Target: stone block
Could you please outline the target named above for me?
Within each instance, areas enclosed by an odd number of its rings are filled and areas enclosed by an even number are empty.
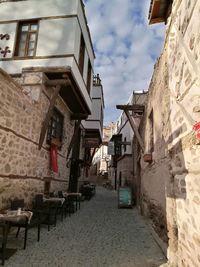
[[[24,85],[28,84],[26,85],[37,84],[42,84],[43,78],[43,73],[34,73],[24,72],[22,75],[22,83],[23,81],[22,86],[24,83]]]

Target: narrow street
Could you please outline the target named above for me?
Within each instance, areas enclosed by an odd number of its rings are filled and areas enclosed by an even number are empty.
[[[109,191],[103,188],[98,187],[96,196],[89,201],[84,201],[81,206],[81,209],[70,217],[65,218],[62,223],[59,219],[56,227],[52,227],[48,233],[46,226],[42,226],[41,233],[41,239],[39,243],[36,240],[36,229],[31,229],[29,233],[26,251],[22,249],[23,245],[23,232],[19,235],[18,240],[14,240],[14,235],[8,243],[8,248],[10,241],[15,242],[15,247],[17,246],[18,250],[5,264],[5,266],[16,267],[46,266],[63,267],[67,266],[74,267],[100,267],[104,266],[109,267],[159,267],[164,266],[165,259],[160,249],[149,232],[144,220],[138,213],[136,209],[117,209],[117,193],[113,191]]]

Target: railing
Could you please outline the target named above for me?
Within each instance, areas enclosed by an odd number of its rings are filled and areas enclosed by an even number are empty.
[[[95,75],[93,77],[93,85],[96,86],[101,86],[101,80],[99,76],[99,74]]]

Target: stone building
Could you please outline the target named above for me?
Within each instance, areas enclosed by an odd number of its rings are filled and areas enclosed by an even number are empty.
[[[101,143],[103,112],[103,97],[93,115],[93,107],[96,103],[91,97],[93,89],[93,62],[95,57],[82,1],[78,0],[59,0],[55,1],[51,0],[38,1],[34,0],[25,0],[23,1],[5,1],[0,3],[0,102],[0,134],[1,150],[0,181],[1,185],[0,202],[0,207],[6,206],[10,197],[17,197],[24,198],[26,202],[30,203],[32,196],[37,192],[47,192],[57,190],[78,190],[78,176],[84,178],[88,158],[92,153],[92,147],[88,150],[85,145],[88,133],[90,133],[90,139],[94,138],[95,147]],[[83,122],[88,119],[97,122],[89,127],[87,122]],[[96,116],[97,112],[99,116],[97,120]]]
[[[109,171],[110,160],[111,158],[109,154],[108,153],[108,143],[111,138],[113,133],[115,130],[115,123],[111,122],[109,125],[105,126],[103,126],[103,141],[101,145],[98,149],[96,149],[92,162],[91,171],[90,170],[91,175],[105,175],[105,178],[107,178],[107,175]]]
[[[112,155],[111,166],[112,172],[111,179],[113,187],[116,189],[120,186],[128,185],[133,186],[133,161],[135,138],[134,132],[131,125],[125,109],[129,107],[132,110],[127,110],[131,118],[136,124],[138,126],[140,125],[141,117],[142,113],[133,111],[133,107],[141,107],[145,104],[147,97],[147,91],[133,91],[128,101],[127,105],[122,105],[122,112],[116,124],[116,130],[114,134],[111,139],[111,143],[114,142],[114,150]]]
[[[142,153],[142,158],[135,164],[141,169],[139,186],[140,194],[139,205],[143,213],[149,217],[155,230],[159,236],[168,246],[167,255],[169,262],[172,266],[186,266],[195,267],[200,266],[200,182],[199,178],[200,170],[200,145],[199,147],[200,111],[199,72],[200,48],[199,42],[200,38],[199,30],[200,24],[199,18],[200,0],[187,0],[183,1],[179,0],[170,1],[164,0],[151,0],[151,4],[149,18],[149,23],[166,22],[166,29],[165,44],[161,55],[156,64],[150,85],[149,90],[148,102],[144,117],[143,129],[144,135],[144,150]]]

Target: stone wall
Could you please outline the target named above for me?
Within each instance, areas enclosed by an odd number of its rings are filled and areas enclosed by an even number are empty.
[[[128,183],[130,185],[132,181],[133,177],[133,168],[132,159],[132,155],[125,154],[118,160],[117,165],[117,181],[119,186],[120,172],[121,174],[121,180],[122,184],[121,185],[123,186]]]
[[[67,189],[69,170],[66,166],[66,158],[67,150],[74,128],[74,124],[70,119],[70,113],[67,107],[60,97],[57,99],[56,106],[64,116],[64,128],[62,149],[58,151],[58,156],[59,174],[53,173],[50,169],[50,148],[45,139],[41,150],[38,150],[38,144],[41,128],[42,121],[44,120],[49,104],[49,98],[52,93],[52,88],[44,86],[45,77],[43,73],[23,73],[21,77],[17,79],[21,86],[20,86],[7,74],[1,70],[0,73],[0,140],[1,146],[0,163],[0,209],[6,207],[9,203],[9,199],[15,197],[24,198],[28,206],[35,193],[44,192],[44,185],[45,181],[51,181],[50,191]]]
[[[149,149],[150,131],[148,124],[149,118],[149,112],[153,107],[154,121],[154,140],[153,163],[145,164],[142,160],[142,182],[143,192],[148,202],[155,198],[158,207],[161,206],[164,213],[166,209],[169,244],[168,253],[169,262],[174,266],[186,266],[195,267],[200,266],[200,184],[199,180],[200,166],[200,149],[199,142],[193,130],[193,125],[200,120],[200,93],[199,89],[200,83],[199,73],[200,47],[199,43],[200,37],[199,29],[200,25],[199,15],[200,15],[200,0],[184,0],[186,1],[175,0],[173,3],[172,12],[167,24],[167,29],[164,50],[156,66],[150,87],[150,92],[149,101],[147,109],[145,129],[145,148]]]
[[[165,61],[166,57],[164,53],[155,66],[154,72],[149,89],[148,102],[145,113],[143,122],[144,128],[141,132],[144,132],[144,136],[145,154],[152,153],[153,160],[151,164],[144,161],[142,157],[141,162],[141,207],[143,214],[151,219],[153,227],[159,236],[164,242],[168,242],[167,238],[166,215],[166,202],[165,189],[168,183],[170,175],[169,168],[169,156],[167,150],[166,136],[169,130],[168,120],[169,112],[169,91],[167,87],[167,78],[168,76]],[[153,114],[153,124],[151,121],[150,114]]]

